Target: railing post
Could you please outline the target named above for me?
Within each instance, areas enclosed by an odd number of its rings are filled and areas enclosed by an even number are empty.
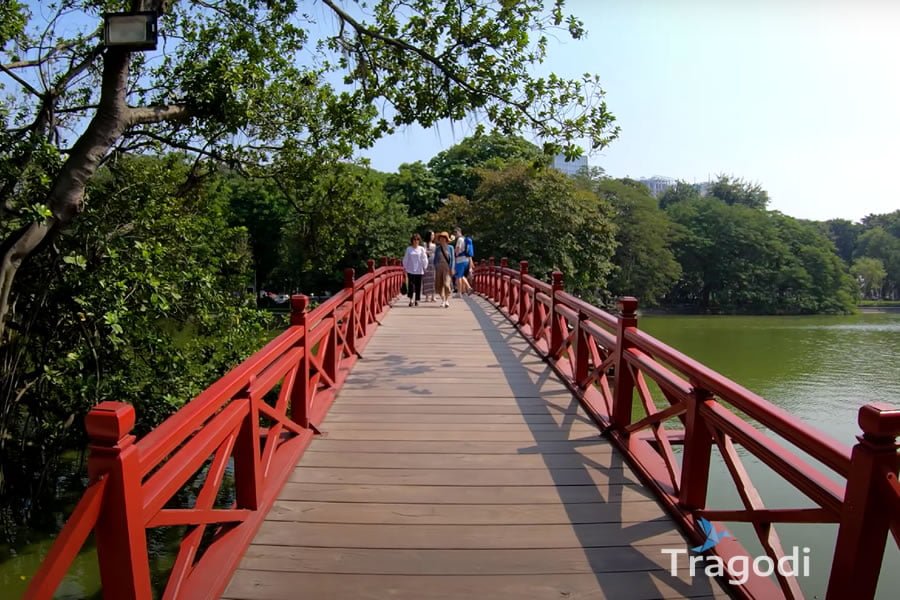
[[[498,289],[495,267],[495,259],[492,255],[489,259],[489,271],[490,273],[488,291],[488,295],[491,300],[496,302],[497,298],[497,287]]]
[[[373,277],[371,291],[367,296],[367,322],[370,323],[374,322],[378,313],[376,306],[376,296],[378,291],[375,277]],[[368,259],[367,264],[369,273],[376,274],[376,268],[374,259]]]
[[[694,387],[686,410],[684,447],[682,465],[681,479],[679,487],[679,503],[682,508],[689,510],[698,510],[706,507],[711,456],[713,441],[712,435],[704,423],[700,412],[703,404],[707,401],[715,399],[710,392],[701,388]]]
[[[291,419],[302,427],[308,428],[310,423],[309,418],[309,398],[310,394],[309,385],[309,354],[311,350],[307,342],[309,338],[309,332],[307,326],[307,315],[306,311],[309,303],[309,298],[304,295],[293,295],[291,299],[291,325],[304,327],[303,342],[303,352],[295,379],[293,388],[291,392]]]
[[[863,432],[853,450],[826,598],[830,600],[849,598],[865,600],[875,596],[891,519],[893,515],[889,495],[888,474],[898,474],[897,437],[900,433],[900,411],[883,404],[869,404],[859,409],[858,423]]]
[[[139,453],[134,443],[136,437],[130,434],[136,421],[134,407],[124,403],[106,401],[92,408],[84,420],[89,440],[88,477],[93,482],[105,474],[108,478],[103,505],[95,530],[95,535],[103,594],[105,599],[148,600],[152,597],[143,507]]]
[[[260,447],[259,416],[258,406],[250,394],[246,393],[244,397],[239,398],[235,401],[247,402],[248,412],[244,418],[236,440],[233,453],[234,464],[235,499],[237,507],[241,509],[258,510],[261,503],[262,481],[262,474],[259,467]],[[252,388],[256,376],[251,376],[247,389]]]
[[[619,309],[615,355],[615,382],[613,398],[612,424],[624,434],[624,428],[632,422],[632,406],[634,385],[634,379],[625,359],[625,352],[629,345],[625,339],[625,330],[631,327],[637,327],[637,318],[636,313],[638,302],[635,297],[623,297],[618,300]]]
[[[508,267],[508,258],[501,258],[500,262],[499,281],[500,279],[499,296],[499,304],[502,309],[506,309],[507,313],[509,313],[509,305],[508,292],[509,284],[503,271]]]
[[[522,260],[519,265],[520,267],[519,294],[518,325],[524,325],[526,318],[525,313],[526,309],[524,277],[528,274],[528,261]]]
[[[352,268],[346,268],[344,272],[344,288],[350,291],[350,311],[348,319],[348,332],[346,341],[349,352],[356,354],[356,341],[357,321],[355,303],[355,270]]]
[[[573,344],[574,362],[574,381],[576,386],[580,389],[584,389],[588,378],[589,362],[588,339],[587,334],[584,330],[584,324],[588,321],[588,317],[583,311],[579,310],[575,334],[575,343]]]
[[[557,299],[556,294],[564,289],[563,278],[563,274],[559,271],[553,271],[552,276],[551,303],[550,312],[551,330],[550,345],[548,349],[548,356],[555,359],[559,351],[563,344],[564,334],[556,310]]]

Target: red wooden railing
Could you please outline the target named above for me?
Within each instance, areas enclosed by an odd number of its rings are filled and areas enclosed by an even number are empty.
[[[852,450],[801,422],[787,412],[638,329],[636,298],[621,298],[616,317],[564,291],[562,274],[555,271],[549,284],[529,275],[526,261],[513,270],[504,258],[497,267],[492,259],[475,269],[475,289],[496,304],[580,399],[586,410],[623,453],[695,544],[703,541],[698,519],[751,523],[766,554],[774,562],[785,554],[773,523],[837,523],[838,533],[827,592],[827,600],[874,598],[889,530],[900,546],[900,484],[897,479],[900,409],[877,404],[866,405],[859,410],[860,441]],[[766,508],[735,450],[738,444],[811,500],[813,508]],[[706,504],[714,447],[729,471],[744,508],[713,509]],[[747,598],[803,598],[795,576],[752,577],[737,591]],[[741,556],[752,559],[736,539],[726,538],[712,549],[724,561]],[[814,459],[839,475],[829,477],[809,459]],[[648,380],[655,383],[662,398],[653,397]],[[736,409],[754,420],[756,425],[735,413]],[[807,457],[783,445],[786,440]],[[682,446],[680,461],[672,446]]]
[[[140,440],[130,434],[135,422],[135,410],[128,403],[104,402],[92,409],[85,420],[90,443],[88,464],[89,486],[30,584],[25,599],[50,599],[92,531],[95,537],[104,599],[150,599],[152,594],[146,533],[152,527],[187,526],[162,598],[218,598],[232,572],[318,426],[389,302],[399,293],[404,269],[384,258],[379,269],[369,260],[369,272],[356,281],[352,268],[346,271],[344,289],[309,313],[307,296],[292,296],[291,327],[223,377]],[[192,508],[170,508],[173,498],[199,475],[203,482]],[[230,461],[233,465],[234,503],[226,508],[215,506]]]

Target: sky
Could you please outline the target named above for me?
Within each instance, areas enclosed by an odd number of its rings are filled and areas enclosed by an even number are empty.
[[[567,9],[583,20],[589,35],[582,41],[560,39],[551,46],[550,55],[541,70],[575,78],[586,71],[601,75],[608,105],[622,131],[608,147],[588,158],[590,164],[603,167],[610,176],[639,178],[660,175],[699,183],[722,172],[758,183],[771,194],[770,208],[798,218],[821,220],[841,217],[856,221],[868,214],[900,210],[900,188],[893,183],[900,170],[900,2],[891,0],[570,0]],[[363,152],[377,170],[394,171],[402,162],[426,161],[471,133],[475,120],[426,129],[410,126]]]

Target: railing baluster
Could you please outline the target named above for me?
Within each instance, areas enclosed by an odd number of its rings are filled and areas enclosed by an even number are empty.
[[[138,448],[134,445],[135,437],[130,434],[135,422],[135,412],[133,406],[124,403],[107,401],[99,404],[88,413],[85,422],[89,440],[88,476],[92,482],[106,472],[108,478],[103,505],[95,530],[95,536],[104,598],[120,600],[148,600],[152,597],[146,539]]]
[[[858,422],[863,432],[851,452],[851,462],[826,599],[839,600],[850,598],[865,600],[875,596],[887,538],[893,513],[889,497],[888,474],[898,472],[897,437],[900,433],[900,411],[883,404],[869,404],[859,410]]]

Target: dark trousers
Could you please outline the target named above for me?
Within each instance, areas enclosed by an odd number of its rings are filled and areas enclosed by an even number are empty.
[[[421,299],[421,295],[423,275],[421,274],[406,273],[409,280],[407,294],[411,301],[415,296],[415,301],[417,302]]]

